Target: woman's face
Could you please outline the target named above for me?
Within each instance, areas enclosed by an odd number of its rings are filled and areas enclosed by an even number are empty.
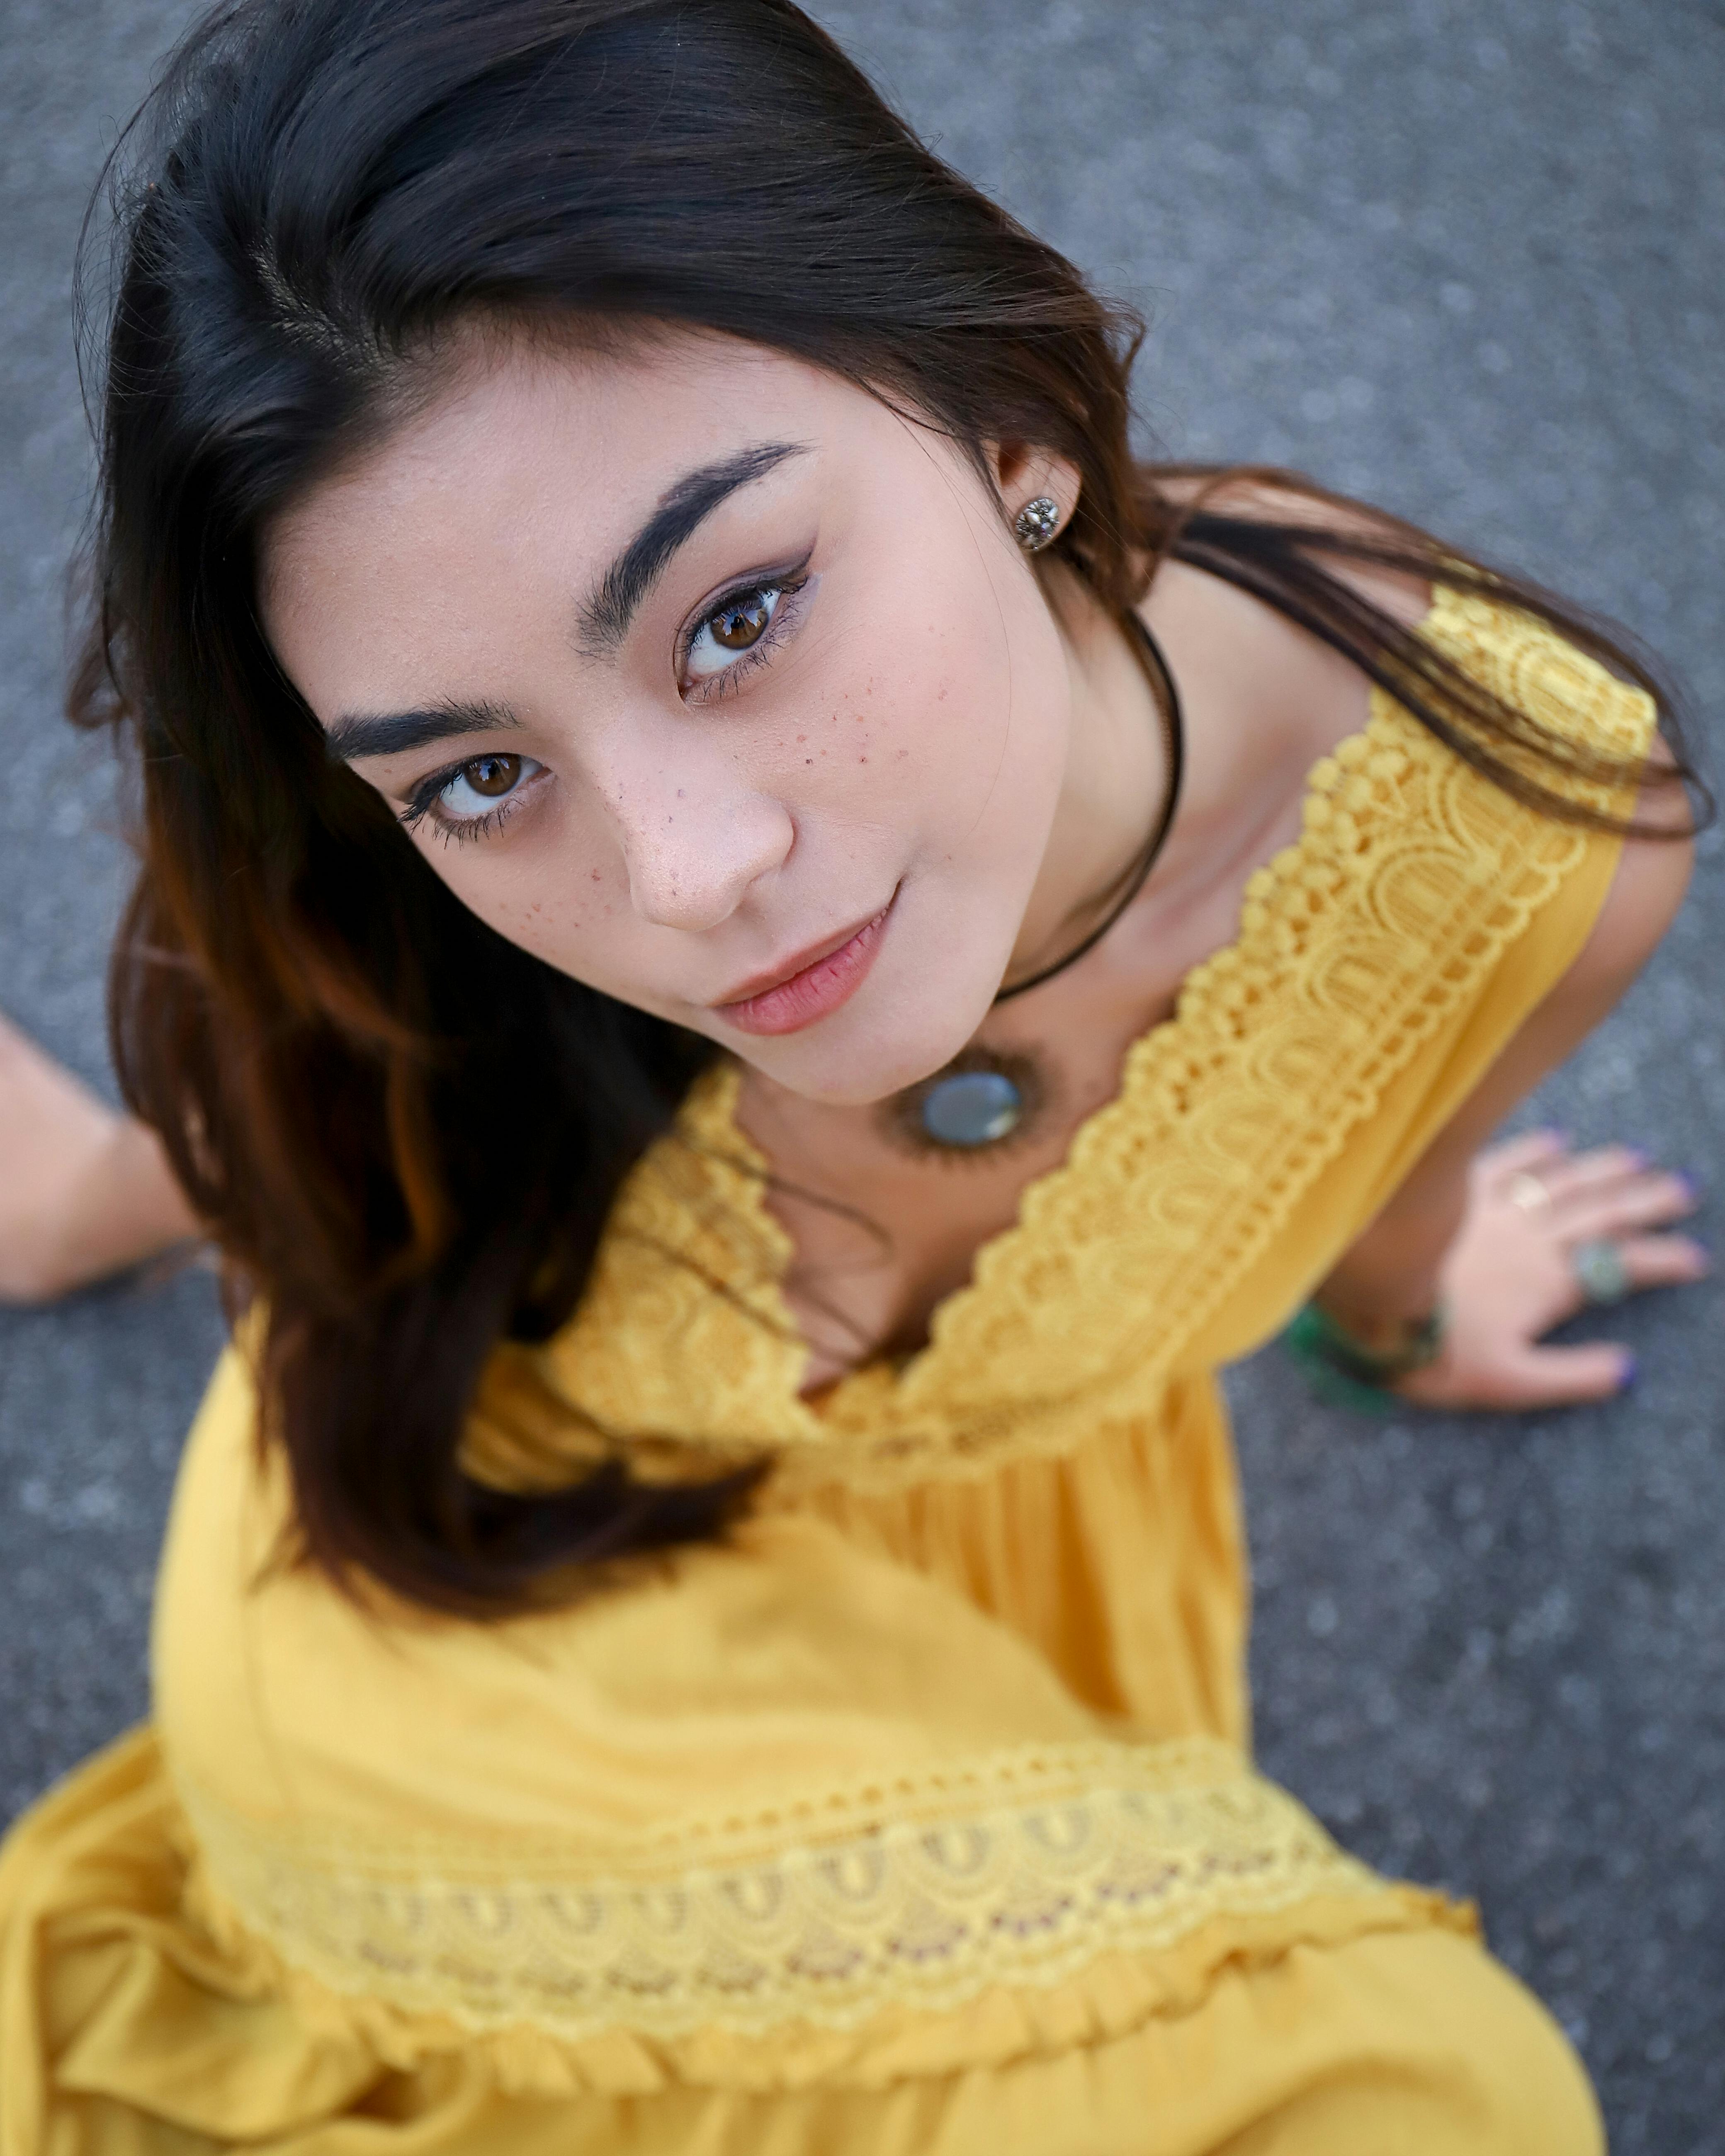
[[[941,1067],[979,1026],[1018,945],[1047,930],[1037,889],[1070,759],[1075,690],[1067,642],[979,475],[948,443],[827,373],[729,340],[686,336],[618,357],[557,357],[526,349],[476,355],[427,409],[298,505],[268,536],[262,602],[272,644],[341,757],[382,794],[451,891],[499,933],[594,988],[710,1036],[799,1095],[848,1104],[875,1100]],[[1070,509],[1070,473],[1029,463],[1004,475],[1009,498],[1054,490]]]

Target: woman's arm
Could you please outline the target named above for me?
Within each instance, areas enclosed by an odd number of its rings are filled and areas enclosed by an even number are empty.
[[[0,1019],[0,1301],[39,1304],[129,1266],[201,1233],[153,1134],[133,1119],[116,1113],[3,1019]]]
[[[1688,1237],[1662,1232],[1694,1209],[1693,1186],[1625,1146],[1575,1156],[1555,1133],[1543,1132],[1481,1152],[1480,1148],[1502,1117],[1579,1045],[1620,999],[1670,924],[1686,890],[1693,850],[1686,840],[1629,840],[1604,906],[1582,952],[1382,1213],[1322,1286],[1319,1304],[1366,1346],[1387,1345],[1444,1297],[1450,1318],[1439,1359],[1394,1387],[1424,1404],[1524,1409],[1603,1398],[1620,1390],[1634,1374],[1633,1357],[1616,1343],[1542,1347],[1540,1337],[1584,1305],[1571,1255],[1577,1243],[1602,1240],[1617,1244],[1630,1283],[1638,1289],[1696,1280],[1708,1270],[1706,1250]]]

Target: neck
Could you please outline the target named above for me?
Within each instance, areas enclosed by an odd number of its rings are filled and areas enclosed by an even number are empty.
[[[1009,978],[1022,978],[1054,963],[1102,921],[1137,863],[1165,806],[1173,776],[1164,718],[1135,644],[1073,572],[1055,563],[1047,572],[1050,598],[1065,650],[1071,696],[1070,747],[1050,839],[1014,947]]]

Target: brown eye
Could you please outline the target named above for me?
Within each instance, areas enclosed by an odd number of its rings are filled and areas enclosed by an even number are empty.
[[[522,759],[516,755],[493,755],[476,758],[464,766],[459,777],[474,793],[490,799],[510,793],[520,780]]]
[[[762,659],[772,648],[771,631],[780,608],[789,595],[803,587],[769,584],[741,591],[712,608],[701,620],[686,649],[685,675],[696,684],[737,667],[740,657],[758,646]]]
[[[526,798],[545,768],[532,758],[516,754],[493,753],[474,757],[461,766],[439,787],[434,799],[419,805],[410,804],[403,819],[412,825],[430,814],[447,835],[486,835],[498,829],[504,816],[513,812],[519,798]]]
[[[715,642],[728,652],[747,649],[763,634],[773,616],[766,593],[756,593],[720,608],[706,620]]]

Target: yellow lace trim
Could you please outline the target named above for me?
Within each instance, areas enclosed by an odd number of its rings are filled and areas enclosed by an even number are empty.
[[[1154,1747],[1096,1745],[1003,1754],[921,1784],[828,1793],[755,1821],[687,1821],[670,1838],[590,1866],[547,1848],[477,1861],[473,1849],[256,1825],[182,1791],[209,1887],[248,1933],[332,1991],[449,2017],[475,2032],[528,2024],[569,2042],[619,2030],[664,2039],[713,2027],[758,2036],[788,2024],[853,2029],[890,2005],[951,2009],[995,1984],[1049,1986],[1106,1954],[1167,1949],[1213,1920],[1276,1912],[1308,1899],[1394,1897],[1399,1891],[1338,1850],[1304,1810],[1220,1743],[1199,1739]],[[824,1825],[823,1839],[788,1839]]]
[[[1188,1342],[1266,1248],[1394,1076],[1479,985],[1595,842],[1522,807],[1446,751],[1385,694],[1375,692],[1369,722],[1312,772],[1301,839],[1250,880],[1238,939],[1188,977],[1173,1019],[1144,1035],[1127,1054],[1119,1096],[1083,1123],[1064,1163],[1026,1188],[1017,1223],[978,1251],[971,1281],[935,1312],[929,1346],[901,1368],[878,1363],[850,1373],[817,1409],[797,1397],[805,1354],[778,1286],[790,1250],[764,1204],[762,1167],[734,1126],[735,1074],[716,1072],[691,1096],[677,1137],[654,1148],[624,1190],[583,1308],[538,1363],[565,1416],[539,1443],[544,1461],[572,1457],[568,1414],[675,1465],[710,1451],[783,1447],[782,1489],[834,1481],[874,1491],[992,1471],[1007,1459],[1069,1450],[1106,1414],[1151,1404]],[[1442,591],[1424,634],[1557,732],[1631,756],[1645,751],[1654,719],[1650,702],[1525,615]],[[1577,798],[1621,808],[1602,787],[1568,781]]]

